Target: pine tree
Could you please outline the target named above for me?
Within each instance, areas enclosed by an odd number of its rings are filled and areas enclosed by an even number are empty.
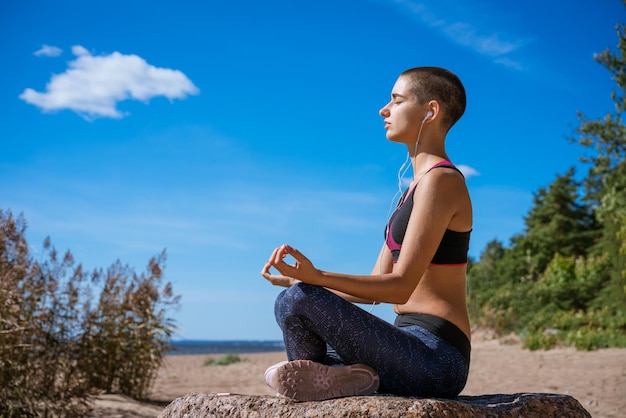
[[[590,166],[585,183],[588,200],[594,202],[596,207],[595,215],[603,227],[602,235],[594,252],[599,255],[607,254],[612,261],[612,279],[611,290],[604,292],[612,295],[612,299],[620,298],[616,301],[626,303],[626,129],[623,118],[626,107],[626,97],[624,93],[626,86],[626,36],[623,25],[616,25],[618,40],[618,51],[614,52],[609,49],[595,55],[594,59],[608,70],[616,84],[616,88],[610,93],[615,105],[614,111],[599,119],[590,119],[578,111],[579,125],[571,139],[584,147],[592,153],[580,158]]]

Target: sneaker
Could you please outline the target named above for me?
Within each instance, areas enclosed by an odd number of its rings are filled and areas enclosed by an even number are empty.
[[[288,361],[282,361],[270,367],[266,370],[264,375],[266,384],[271,388],[275,390],[277,390],[276,389],[271,382],[276,374],[277,370],[277,369],[286,364],[290,362]]]
[[[297,401],[316,401],[349,396],[364,396],[373,394],[379,388],[379,377],[376,371],[367,365],[359,364],[344,366],[328,366],[308,360],[296,360],[289,362],[281,362],[267,369],[265,376],[266,383],[280,394]]]

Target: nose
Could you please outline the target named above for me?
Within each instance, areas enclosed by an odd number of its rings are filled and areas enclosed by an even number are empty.
[[[379,110],[379,114],[381,117],[385,117],[389,116],[389,108],[388,110],[389,103]]]

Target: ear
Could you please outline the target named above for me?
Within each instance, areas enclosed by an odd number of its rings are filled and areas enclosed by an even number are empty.
[[[426,114],[428,116],[424,118],[424,122],[431,122],[436,120],[441,117],[440,112],[441,112],[441,108],[439,104],[436,100],[432,100],[428,102],[428,110]]]

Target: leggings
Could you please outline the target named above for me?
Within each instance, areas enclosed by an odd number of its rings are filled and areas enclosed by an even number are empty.
[[[454,398],[461,392],[467,381],[469,366],[462,354],[450,344],[419,325],[397,327],[381,319],[324,288],[303,283],[297,283],[280,293],[275,304],[275,313],[278,325],[282,329],[288,361],[304,359],[332,366],[362,363],[374,368],[379,373],[380,385],[378,392],[404,396]]]

